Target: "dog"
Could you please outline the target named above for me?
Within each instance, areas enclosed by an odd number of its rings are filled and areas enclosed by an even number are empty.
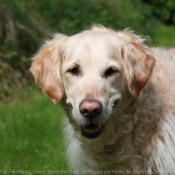
[[[68,162],[76,174],[123,174],[171,174],[175,174],[175,49],[167,50],[160,48],[150,48],[145,43],[146,38],[137,35],[132,31],[128,29],[121,31],[117,31],[98,25],[94,25],[89,29],[72,36],[68,36],[61,34],[57,34],[50,40],[46,42],[32,59],[32,64],[30,70],[34,76],[36,81],[55,103],[60,102],[65,112],[66,116],[64,123],[64,133],[66,142]]]

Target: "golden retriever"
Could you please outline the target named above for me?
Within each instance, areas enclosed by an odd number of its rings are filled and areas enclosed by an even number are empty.
[[[175,49],[168,50],[157,48],[149,48],[144,44],[145,38],[135,35],[132,31],[126,30],[117,32],[102,26],[93,26],[92,28],[70,37],[60,34],[56,34],[52,40],[46,42],[32,60],[32,65],[30,69],[34,76],[37,82],[55,103],[60,102],[66,114],[65,125],[64,130],[67,148],[68,161],[75,174],[148,174],[175,174]]]

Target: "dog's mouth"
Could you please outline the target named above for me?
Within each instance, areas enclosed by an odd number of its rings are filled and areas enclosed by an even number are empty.
[[[103,132],[104,128],[105,125],[99,125],[91,123],[92,124],[89,124],[85,126],[81,127],[81,131],[83,136],[89,139],[95,139],[96,138]]]

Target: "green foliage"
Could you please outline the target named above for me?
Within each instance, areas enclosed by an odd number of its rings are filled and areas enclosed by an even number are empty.
[[[35,0],[26,1],[20,0],[16,1],[4,0],[4,2],[8,7],[13,15],[13,18],[25,27],[31,35],[29,31],[32,29],[37,30],[44,34],[49,31],[56,32],[56,31],[72,35],[84,29],[94,23],[101,24],[115,28],[120,29],[124,28],[129,27],[141,33],[151,34],[151,31],[146,29],[154,26],[150,20],[154,18],[151,17],[151,8],[148,6],[140,2],[140,0],[131,1],[125,0],[108,0],[110,1],[102,0],[75,0],[77,1],[69,0],[39,0],[35,1]],[[145,27],[140,29],[140,26],[143,22]]]
[[[167,26],[163,25],[159,25],[159,30],[156,31],[154,35],[154,44],[155,42],[154,46],[159,45],[160,47],[164,47],[169,48],[175,47],[175,37],[171,37],[174,36],[175,30],[175,26],[169,26],[167,29]]]
[[[153,15],[154,15],[160,20],[166,23],[167,24],[175,24],[175,1],[173,0],[144,0],[142,1],[148,4],[152,7],[152,11]]]

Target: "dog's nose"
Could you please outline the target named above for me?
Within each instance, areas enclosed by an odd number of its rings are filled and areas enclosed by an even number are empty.
[[[84,117],[89,118],[94,118],[98,116],[101,112],[102,111],[102,107],[101,103],[96,100],[84,100],[80,105],[80,112]]]

